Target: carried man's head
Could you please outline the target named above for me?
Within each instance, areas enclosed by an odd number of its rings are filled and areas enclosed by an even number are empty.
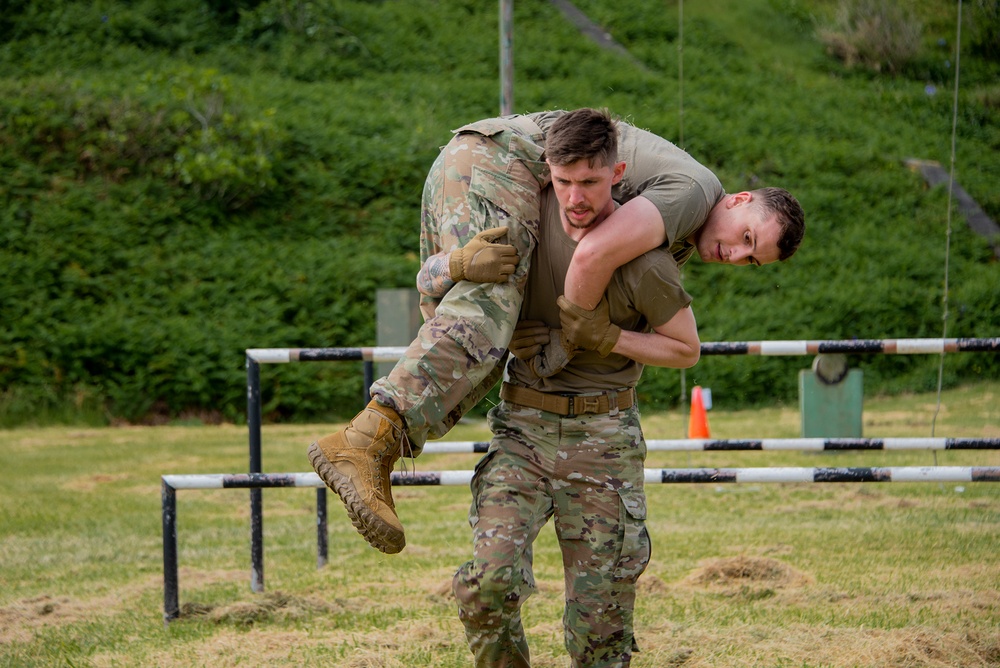
[[[804,213],[798,201],[787,191],[781,188],[770,187],[726,195],[712,209],[705,223],[692,237],[702,261],[738,265],[754,264],[758,266],[789,258],[797,251],[804,234]]]
[[[551,173],[553,190],[559,202],[561,218],[569,227],[587,230],[615,210],[610,189],[622,179],[626,163],[617,161],[618,139],[616,125],[607,111],[585,108],[566,113],[553,123],[546,140],[545,157]]]

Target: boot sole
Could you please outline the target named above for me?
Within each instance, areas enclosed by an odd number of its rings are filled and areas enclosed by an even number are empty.
[[[308,447],[308,457],[315,471],[328,487],[336,493],[344,504],[352,524],[367,542],[384,553],[393,554],[400,552],[405,546],[404,532],[386,523],[366,505],[349,477],[341,474],[322,452],[317,442]]]

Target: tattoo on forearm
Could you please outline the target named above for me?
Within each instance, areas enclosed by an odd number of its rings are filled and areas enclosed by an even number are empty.
[[[449,254],[444,253],[430,257],[424,264],[417,276],[417,289],[422,294],[433,297],[441,297],[456,283],[450,278],[449,259]]]

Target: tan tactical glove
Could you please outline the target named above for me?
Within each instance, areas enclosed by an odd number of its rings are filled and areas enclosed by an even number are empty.
[[[562,370],[575,356],[577,349],[564,337],[560,329],[551,329],[541,321],[523,321],[518,323],[509,346],[511,354],[527,363],[530,370],[538,377],[549,377]]]
[[[476,235],[466,246],[451,252],[449,262],[451,279],[457,282],[463,280],[480,283],[501,283],[506,281],[516,268],[519,261],[519,256],[514,246],[496,243],[496,240],[508,233],[508,227],[498,227],[485,230]]]
[[[550,342],[550,328],[542,321],[519,321],[515,329],[508,348],[511,354],[518,359],[525,361],[529,360],[540,353],[543,345]]]
[[[560,319],[564,336],[575,346],[583,349],[597,351],[603,358],[611,353],[621,334],[621,328],[610,322],[609,307],[606,297],[602,297],[601,301],[594,310],[586,310],[572,303],[561,295],[557,301],[560,311]]]

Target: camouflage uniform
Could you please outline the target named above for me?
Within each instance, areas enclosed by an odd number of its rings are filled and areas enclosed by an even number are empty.
[[[483,120],[460,128],[435,161],[426,180],[422,201],[421,262],[441,251],[465,246],[479,231],[498,226],[509,226],[508,242],[517,248],[521,261],[508,282],[483,284],[460,280],[439,302],[423,296],[421,307],[426,320],[413,343],[387,377],[377,380],[370,390],[373,397],[396,410],[403,417],[414,456],[419,453],[426,439],[442,436],[495,385],[503,371],[502,361],[518,317],[533,250],[538,238],[540,192],[549,182],[548,168],[542,159],[544,134],[528,117]]]
[[[575,666],[629,666],[634,646],[632,622],[636,582],[650,559],[650,541],[645,525],[646,506],[643,484],[643,468],[646,451],[636,407],[610,413],[566,417],[504,402],[490,411],[490,425],[495,435],[489,451],[477,466],[472,485],[473,503],[469,515],[474,534],[474,558],[459,569],[452,583],[476,666],[529,666],[529,654],[520,615],[521,606],[535,588],[532,570],[532,543],[547,520],[552,516],[562,550],[567,601],[564,614],[565,644]]]
[[[578,351],[564,368],[547,377],[537,377],[527,359],[511,358],[507,365],[501,403],[490,412],[491,446],[473,475],[470,517],[474,546],[472,560],[460,567],[452,584],[476,666],[528,666],[528,649],[520,619],[521,606],[533,590],[532,543],[551,516],[562,553],[566,591],[563,623],[566,647],[575,666],[629,666],[634,649],[633,614],[637,582],[650,558],[650,541],[645,525],[644,464],[646,448],[633,395],[644,365],[614,352],[602,358],[596,351]],[[606,291],[610,319],[624,330],[647,333],[666,323],[692,302],[680,282],[680,270],[668,248],[656,248],[616,269]],[[550,188],[540,198],[541,225],[539,246],[526,287],[521,317],[558,327],[561,313],[555,301],[577,245],[560,222],[561,206]]]

